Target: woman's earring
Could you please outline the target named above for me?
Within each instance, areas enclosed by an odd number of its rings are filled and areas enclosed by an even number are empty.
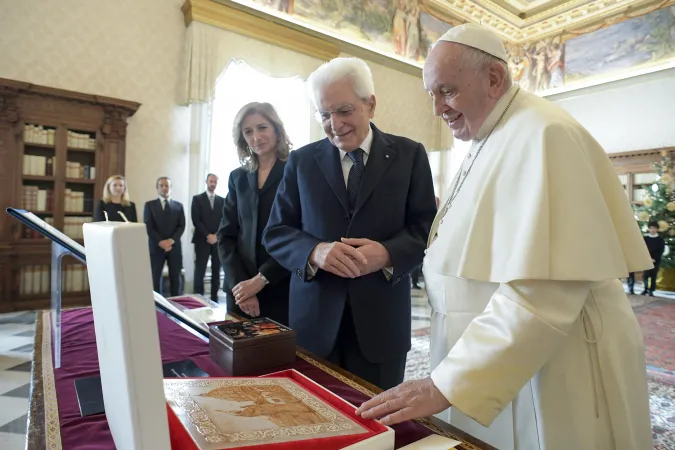
[[[252,147],[248,146],[247,148],[249,153],[252,154],[253,154],[253,150]]]

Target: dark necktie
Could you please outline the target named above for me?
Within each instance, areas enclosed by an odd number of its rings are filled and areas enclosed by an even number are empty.
[[[365,152],[359,148],[351,152],[346,153],[353,162],[353,165],[349,172],[347,184],[347,189],[350,205],[350,209],[354,209],[357,196],[364,170],[363,153]]]
[[[169,214],[170,210],[169,209],[169,203],[167,199],[163,199],[163,210],[165,214]]]

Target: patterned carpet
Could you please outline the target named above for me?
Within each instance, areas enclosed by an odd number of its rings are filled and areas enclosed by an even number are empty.
[[[650,405],[655,450],[675,450],[675,301],[657,297],[648,297],[633,295],[630,299],[642,328],[645,342],[649,381]],[[406,380],[423,378],[429,375],[429,337],[430,327],[414,330],[412,334],[412,348],[408,355],[405,377]]]

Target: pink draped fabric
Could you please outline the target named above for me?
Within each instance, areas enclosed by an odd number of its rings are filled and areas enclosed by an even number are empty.
[[[115,448],[104,414],[81,418],[74,383],[76,379],[99,375],[98,358],[92,312],[90,308],[62,311],[62,358],[61,368],[54,370],[63,448],[77,450],[109,450]],[[162,363],[191,359],[201,368],[211,376],[229,376],[209,358],[207,343],[192,335],[177,324],[158,311],[157,316],[159,329]],[[357,406],[367,399],[367,396],[317,367],[302,359],[296,358],[295,364],[287,367],[274,368],[274,371],[292,368],[297,370],[350,403]],[[396,433],[396,449],[432,434],[430,430],[415,422],[406,422],[393,427]],[[185,298],[178,301],[186,307],[193,308],[205,306],[194,299]]]

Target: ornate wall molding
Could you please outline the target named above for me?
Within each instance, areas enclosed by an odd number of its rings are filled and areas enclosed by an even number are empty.
[[[11,123],[16,123],[19,119],[19,111],[17,98],[18,96],[16,91],[3,89],[0,88],[0,120],[5,120]]]
[[[275,22],[272,17],[266,17],[262,14],[258,15],[250,8],[234,4],[230,5],[221,4],[211,0],[187,0],[182,9],[187,27],[193,20],[215,26],[265,42],[283,47],[318,59],[329,60],[339,54],[339,49],[337,45],[302,31],[293,29]]]
[[[130,115],[127,110],[119,108],[113,108],[109,107],[104,109],[105,113],[103,123],[101,127],[101,132],[105,135],[111,138],[116,138],[123,139],[126,137],[127,129],[127,120]]]
[[[421,77],[421,66],[412,64],[408,61],[400,60],[329,35],[324,33],[247,6],[228,0],[186,0],[182,8],[186,27],[193,21],[201,22],[322,60],[327,61],[344,53],[371,61],[402,72]]]

